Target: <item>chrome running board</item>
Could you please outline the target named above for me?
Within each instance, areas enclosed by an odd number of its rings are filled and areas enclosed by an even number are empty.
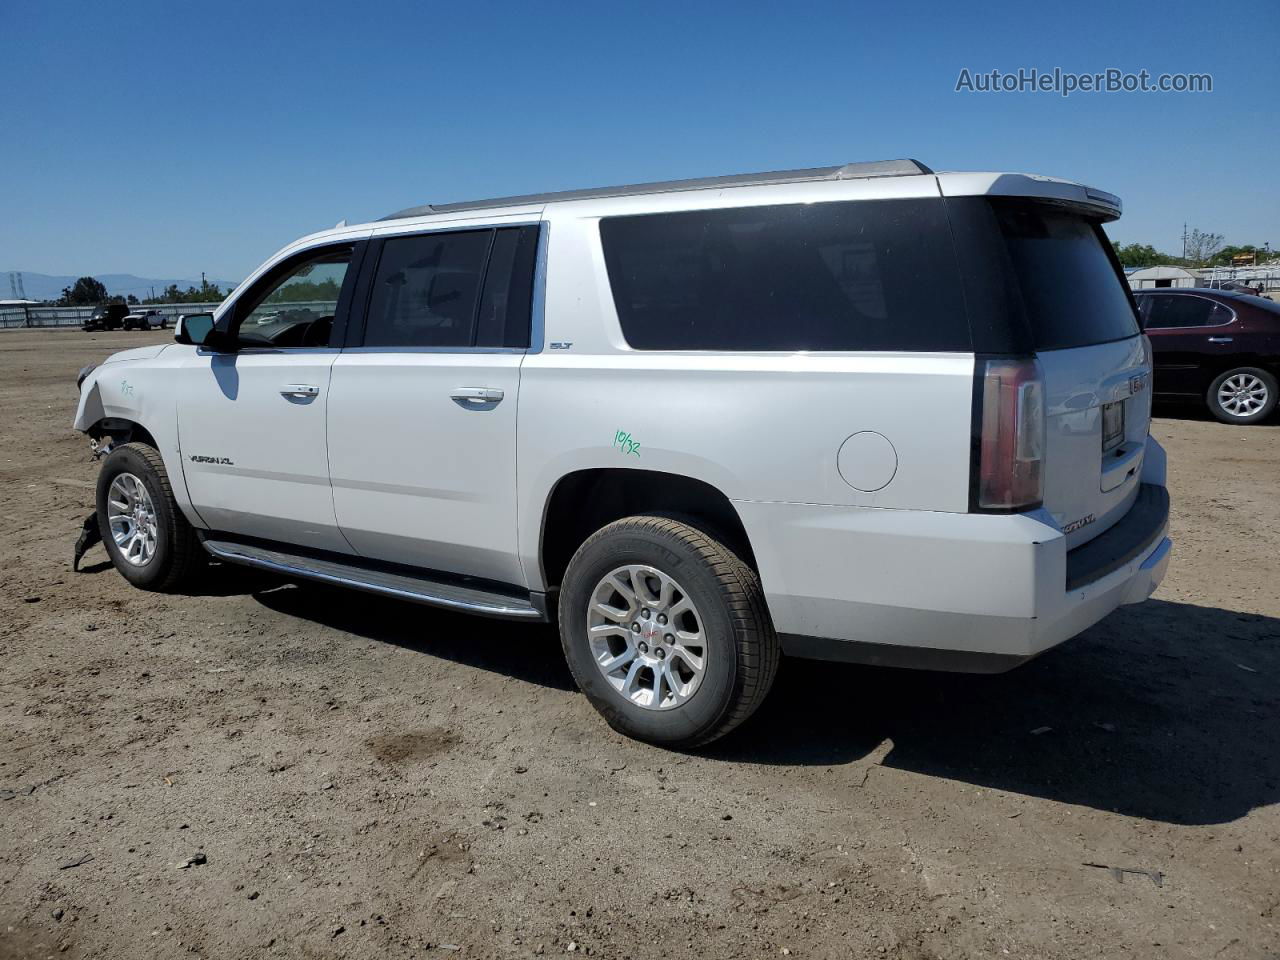
[[[202,542],[206,550],[219,560],[266,570],[290,577],[303,578],[458,611],[503,619],[544,620],[543,615],[529,600],[463,585],[441,582],[407,574],[369,569],[337,561],[291,554],[279,550],[233,542],[207,539]]]

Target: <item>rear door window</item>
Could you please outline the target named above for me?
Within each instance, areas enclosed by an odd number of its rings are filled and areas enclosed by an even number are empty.
[[[370,290],[363,346],[370,347],[466,348],[475,347],[529,347],[532,292],[539,227],[532,226],[458,231],[392,237],[384,240]]]
[[[1103,245],[1108,242],[1100,227],[1078,215],[1034,202],[994,199],[993,206],[1030,327],[1034,346],[1037,351],[1068,348],[1120,340],[1137,335],[1140,330],[1123,280]]]
[[[1229,309],[1214,301],[1193,295],[1153,295],[1147,298],[1150,302],[1148,309],[1146,325],[1148,329],[1186,328],[1223,325],[1230,322],[1234,315]]]
[[[903,199],[750,207],[604,218],[600,225],[605,260],[623,334],[630,347],[641,350],[786,351],[970,351],[972,346],[944,204],[940,199]]]

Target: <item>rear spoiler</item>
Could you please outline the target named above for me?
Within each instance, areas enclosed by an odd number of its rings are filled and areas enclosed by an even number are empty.
[[[941,173],[936,176],[942,196],[996,196],[1019,197],[1049,202],[1076,210],[1085,216],[1105,222],[1118,219],[1122,212],[1122,204],[1119,197],[1098,189],[1070,181],[1037,175],[994,173]]]

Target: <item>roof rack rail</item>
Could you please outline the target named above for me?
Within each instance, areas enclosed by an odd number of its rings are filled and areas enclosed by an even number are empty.
[[[690,179],[582,189],[441,204],[426,204],[405,209],[382,218],[388,220],[483,209],[503,206],[530,205],[558,201],[613,197],[713,188],[830,180],[843,180],[933,174],[931,169],[912,158],[886,161],[862,162],[833,166]]]

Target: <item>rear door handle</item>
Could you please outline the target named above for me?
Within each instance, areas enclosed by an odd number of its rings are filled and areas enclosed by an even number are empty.
[[[299,384],[289,384],[281,388],[280,393],[283,396],[289,398],[298,398],[303,399],[316,397],[319,393],[319,387],[315,385]]]
[[[460,387],[454,389],[451,394],[452,399],[464,405],[472,404],[476,405],[487,404],[495,404],[501,401],[505,395],[503,390],[498,388],[478,387]]]
[[[1207,338],[1209,343],[1232,343],[1233,337],[1211,336]]]

